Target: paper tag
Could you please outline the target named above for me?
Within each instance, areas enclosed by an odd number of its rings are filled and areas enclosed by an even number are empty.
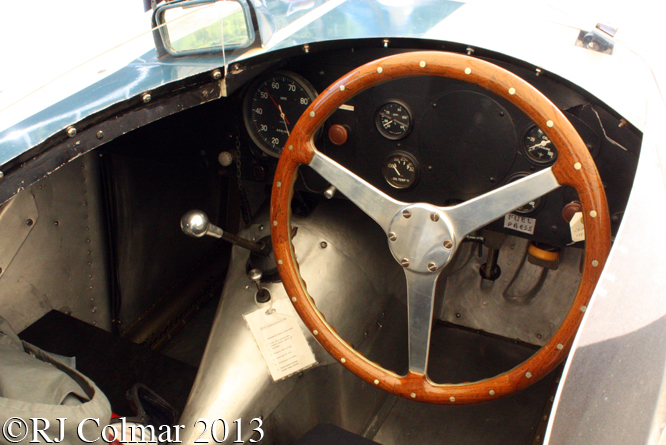
[[[585,232],[583,220],[583,216],[582,212],[576,212],[573,216],[570,222],[569,221],[571,232],[571,237],[574,242],[583,241],[585,240]]]
[[[534,234],[534,230],[536,222],[536,219],[510,213],[506,215],[505,214],[504,227],[530,234]]]
[[[289,301],[284,299],[274,300],[273,305],[269,307],[265,307],[244,315],[246,321],[257,343],[273,379],[277,381],[311,366],[316,364],[316,360],[304,334],[299,326],[297,313]]]

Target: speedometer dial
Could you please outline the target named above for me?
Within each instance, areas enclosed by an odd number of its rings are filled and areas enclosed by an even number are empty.
[[[297,120],[318,94],[309,82],[293,72],[281,71],[260,78],[252,84],[245,98],[243,110],[245,126],[252,139],[259,148],[271,156],[279,157],[282,150]]]

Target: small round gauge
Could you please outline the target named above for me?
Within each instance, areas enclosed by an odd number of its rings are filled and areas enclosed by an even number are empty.
[[[382,166],[382,175],[389,185],[397,189],[406,189],[412,187],[418,181],[419,173],[416,159],[410,154],[403,152],[394,152],[384,162]]]
[[[538,127],[532,126],[525,135],[523,148],[529,160],[540,165],[543,165],[553,163],[557,157],[557,151],[555,147],[548,137],[538,128]]]
[[[261,77],[251,85],[245,97],[243,107],[243,115],[246,128],[251,138],[260,149],[271,156],[279,157],[292,130],[301,115],[316,97],[317,93],[310,83],[302,77],[294,73],[286,71],[279,71],[269,75]]]
[[[404,138],[410,131],[412,123],[411,113],[408,107],[402,101],[393,100],[382,105],[376,112],[375,121],[378,130],[385,138],[393,140],[398,140]]]

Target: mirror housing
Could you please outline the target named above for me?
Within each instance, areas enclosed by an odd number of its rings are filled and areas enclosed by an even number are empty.
[[[224,51],[228,53],[251,48],[261,45],[256,16],[252,8],[248,3],[241,0],[187,0],[182,1],[163,3],[155,8],[152,18],[153,34],[156,46],[158,57],[169,55],[175,57]]]

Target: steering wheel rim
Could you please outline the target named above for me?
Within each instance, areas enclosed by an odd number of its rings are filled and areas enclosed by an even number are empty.
[[[272,189],[271,216],[273,248],[285,289],[301,319],[319,342],[337,361],[367,382],[400,397],[434,404],[467,404],[487,401],[511,394],[534,383],[546,375],[566,358],[604,265],[610,249],[610,221],[604,189],[594,163],[584,143],[563,113],[542,94],[523,79],[489,62],[460,54],[441,52],[413,52],[391,56],[373,61],[353,70],[333,83],[313,101],[294,127],[279,160]],[[451,227],[442,229],[452,246],[438,251],[447,262],[452,257],[459,241],[477,224],[492,216],[477,217],[475,213],[501,198],[510,205],[540,190],[542,194],[562,185],[572,186],[577,192],[582,206],[586,238],[583,272],[577,293],[563,322],[550,340],[525,362],[497,376],[475,382],[455,384],[436,384],[427,378],[427,342],[425,346],[425,359],[412,352],[412,328],[426,330],[410,319],[410,370],[406,376],[400,376],[365,358],[342,339],[317,309],[299,272],[291,240],[290,207],[298,166],[307,163],[335,185],[331,178],[341,181],[343,193],[376,220],[390,236],[407,204],[393,200],[315,150],[313,136],[318,128],[345,102],[362,91],[386,81],[413,76],[437,76],[459,80],[480,86],[509,101],[527,115],[550,139],[558,149],[558,158],[553,166],[454,207],[440,208],[426,204],[411,208],[445,218]],[[409,308],[418,307],[411,303],[410,279],[427,282],[434,296],[434,284],[444,264],[435,264],[437,269],[431,276],[420,261],[418,270],[407,270]],[[412,366],[413,356],[425,362]],[[500,217],[523,204],[505,209]],[[399,255],[388,241],[396,260]],[[418,349],[421,343],[415,342],[414,349]]]

